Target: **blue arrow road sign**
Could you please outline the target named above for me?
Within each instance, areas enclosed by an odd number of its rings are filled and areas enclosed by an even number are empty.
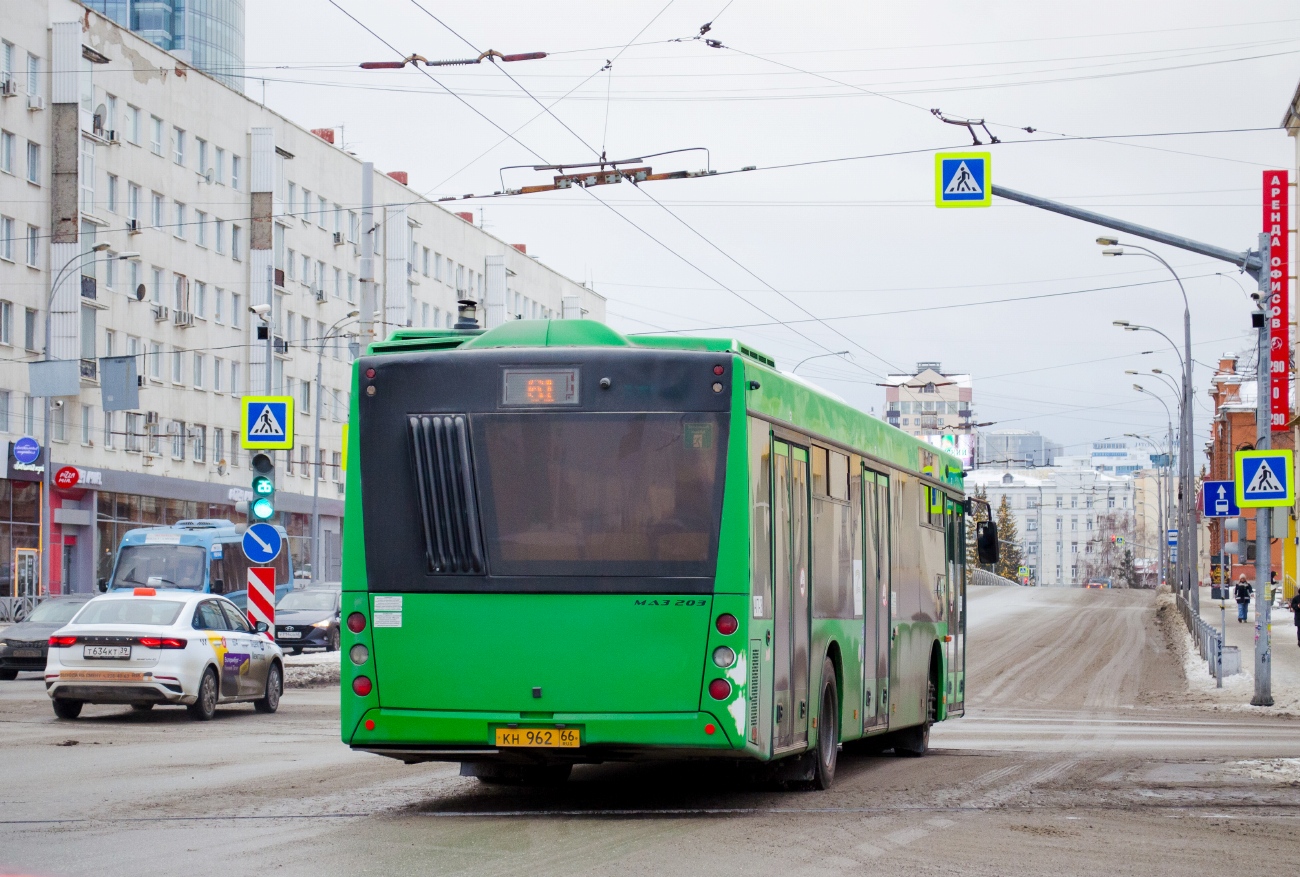
[[[255,564],[267,564],[276,558],[282,549],[282,538],[278,530],[272,525],[265,523],[256,523],[249,526],[243,535],[242,548],[247,558]]]
[[[1235,498],[1234,481],[1204,481],[1202,497],[1203,502],[1202,514],[1206,517],[1237,517],[1241,514]]]
[[[28,465],[35,463],[39,457],[41,448],[40,443],[34,438],[30,436],[22,436],[14,442],[12,450],[14,459],[21,463]]]

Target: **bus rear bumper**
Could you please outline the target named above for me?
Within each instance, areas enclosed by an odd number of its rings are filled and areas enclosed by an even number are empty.
[[[523,717],[517,713],[457,712],[375,708],[366,712],[348,742],[352,748],[412,763],[426,761],[500,761],[521,763],[556,762],[576,763],[722,755],[731,752],[741,755],[719,719],[708,712],[668,713],[556,713],[547,719]],[[559,727],[578,730],[580,745],[576,747],[518,747],[497,745],[496,732],[498,728],[553,729]]]

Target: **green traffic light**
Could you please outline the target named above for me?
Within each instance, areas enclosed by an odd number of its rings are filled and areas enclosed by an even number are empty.
[[[258,476],[254,478],[252,486],[254,493],[260,496],[271,496],[274,492],[274,485],[271,479],[265,476]]]
[[[274,503],[268,498],[262,497],[254,500],[250,506],[250,512],[251,516],[259,521],[265,521],[274,516],[275,512]]]

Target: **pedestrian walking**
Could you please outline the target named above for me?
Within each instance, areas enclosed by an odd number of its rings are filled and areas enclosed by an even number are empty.
[[[1243,623],[1247,621],[1247,612],[1249,604],[1253,594],[1253,588],[1248,582],[1245,575],[1242,573],[1235,587],[1234,594],[1238,607],[1238,619],[1239,623]]]
[[[1292,598],[1289,604],[1289,608],[1293,612],[1297,635],[1297,643],[1300,647],[1300,589],[1297,589],[1297,593]]]

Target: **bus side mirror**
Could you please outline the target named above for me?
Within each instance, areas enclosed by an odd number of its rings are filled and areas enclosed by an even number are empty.
[[[978,561],[982,564],[989,565],[996,564],[999,560],[999,544],[996,524],[991,521],[979,521],[976,527],[976,544]]]
[[[98,590],[102,593],[106,593],[108,589],[108,579],[104,578],[105,579],[99,579],[98,584]]]
[[[225,594],[225,586],[224,579],[219,578],[214,580],[212,590],[213,593],[220,594]]]

